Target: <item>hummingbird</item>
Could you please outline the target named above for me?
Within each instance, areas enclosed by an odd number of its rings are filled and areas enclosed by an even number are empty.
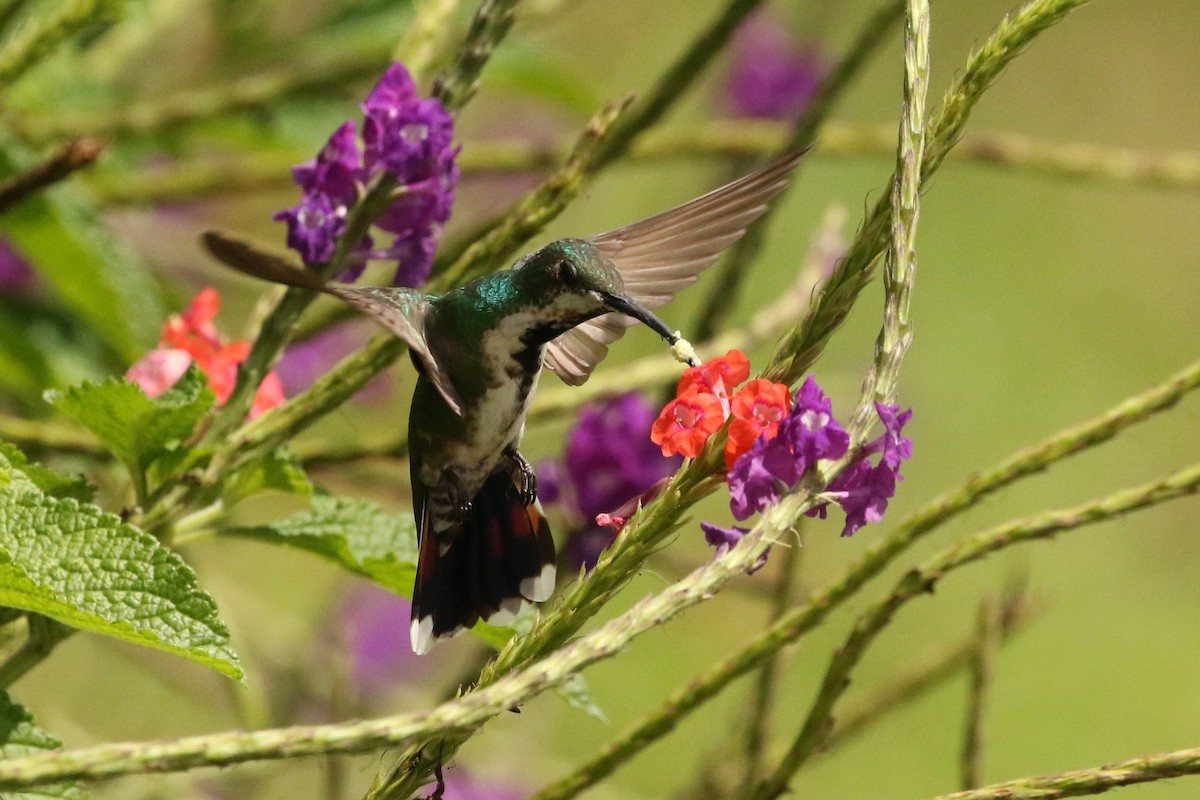
[[[759,170],[672,209],[614,230],[584,238],[562,238],[516,260],[511,266],[434,297],[409,288],[333,286],[282,258],[266,257],[237,240],[212,231],[203,235],[206,246],[222,263],[257,278],[331,294],[368,315],[406,343],[418,373],[409,416],[410,477],[419,548],[410,627],[411,649],[419,654],[482,619],[496,625],[510,622],[527,604],[548,601],[555,588],[555,546],[538,497],[536,472],[518,449],[530,403],[544,368],[571,386],[582,384],[625,330],[641,321],[674,346],[681,337],[651,310],[669,302],[738,239],[786,186],[803,151],[779,158]]]

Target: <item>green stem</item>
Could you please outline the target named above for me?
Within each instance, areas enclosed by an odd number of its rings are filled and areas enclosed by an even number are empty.
[[[505,261],[511,258],[522,245],[561,213],[568,203],[576,197],[597,168],[596,154],[615,129],[615,125],[629,106],[627,101],[620,104],[607,104],[593,117],[580,135],[568,158],[559,169],[532,191],[526,194],[500,222],[468,247],[461,256],[430,284],[429,291],[435,293],[460,285],[471,279],[495,270]]]
[[[50,55],[69,38],[102,20],[117,16],[121,5],[113,0],[69,0],[60,4],[49,14],[35,17],[8,37],[0,48],[0,95],[6,92],[15,81],[31,68]]]
[[[386,61],[386,51],[369,49],[352,53],[334,52],[294,59],[286,66],[238,77],[224,84],[179,92],[171,95],[132,102],[111,110],[96,112],[55,113],[51,115],[27,115],[13,120],[13,125],[26,137],[36,140],[73,137],[85,134],[113,139],[153,135],[186,125],[237,111],[263,109],[286,97],[325,88],[344,89],[347,82],[364,79],[377,75]]]
[[[29,628],[27,638],[20,648],[0,665],[0,687],[7,689],[17,680],[49,656],[59,643],[75,633],[77,629],[71,628],[41,615],[29,613],[27,619]]]
[[[885,685],[839,712],[836,725],[826,741],[826,750],[831,751],[857,736],[871,725],[899,707],[912,703],[959,674],[970,664],[978,649],[978,636],[973,634],[924,658],[901,673],[890,678]],[[1033,612],[1023,590],[1019,594],[1008,593],[1002,598],[998,620],[998,644],[1006,643],[1029,622]]]
[[[75,426],[50,419],[26,419],[0,415],[0,440],[10,442],[24,449],[41,449],[107,459],[111,457],[110,452],[89,432]]]
[[[419,0],[414,4],[416,13],[393,53],[393,60],[403,63],[418,83],[439,57],[447,45],[449,32],[453,30],[452,19],[460,4],[460,0]]]
[[[1085,142],[1050,141],[1014,132],[992,131],[965,135],[948,157],[954,162],[979,164],[1027,172],[1047,178],[1140,186],[1163,190],[1197,191],[1200,187],[1200,153],[1193,151],[1157,152]],[[190,160],[153,173],[110,166],[87,175],[88,185],[103,202],[114,204],[187,201],[239,191],[291,186],[290,167],[307,156],[297,151],[266,150],[244,158],[224,158],[218,162]],[[632,146],[627,157],[630,162],[649,163],[682,159],[741,159],[767,157],[783,148],[790,133],[783,123],[750,120],[719,120],[649,132]],[[568,157],[573,142],[565,139],[548,145],[519,140],[493,140],[474,142],[460,154],[459,165],[464,175],[523,172],[553,168]],[[895,127],[830,121],[824,123],[809,159],[895,156]]]
[[[780,669],[779,652],[764,659],[758,670],[758,674],[753,688],[750,707],[743,720],[746,727],[746,734],[743,746],[744,771],[738,796],[743,796],[752,789],[762,771],[767,743],[769,739],[770,713],[774,704]],[[784,544],[770,602],[768,622],[772,625],[781,618],[791,604],[801,560],[803,540],[802,529],[796,530],[797,542]]]
[[[760,4],[763,0],[731,0],[721,13],[689,46],[679,59],[670,66],[642,100],[638,102],[618,131],[605,143],[597,158],[598,165],[605,165],[624,155],[639,136],[658,122],[666,112],[683,96],[714,57],[723,50],[730,37],[746,16]]]
[[[1033,0],[1006,17],[979,49],[972,53],[965,68],[944,97],[941,109],[931,120],[925,133],[926,147],[920,173],[922,186],[926,185],[958,141],[976,103],[1014,58],[1039,35],[1088,0]],[[872,209],[847,253],[830,277],[812,311],[787,335],[780,340],[764,377],[781,382],[793,383],[807,371],[823,350],[833,332],[841,326],[861,291],[872,277],[877,259],[887,250],[890,240],[891,203],[893,178],[886,192]]]
[[[995,604],[986,596],[980,603],[978,612],[974,647],[968,662],[969,686],[966,721],[960,764],[960,785],[965,789],[977,788],[982,782],[984,729],[987,693],[990,687],[993,660],[1000,640],[1000,623]]]
[[[904,15],[904,3],[898,0],[882,7],[868,20],[843,57],[821,83],[814,98],[794,125],[785,143],[779,149],[780,154],[813,146],[817,132],[825,123],[834,105],[873,54],[886,39],[886,35]],[[780,205],[775,204],[751,226],[725,257],[706,304],[698,319],[695,336],[702,340],[717,330],[728,316],[736,301],[740,286],[751,272],[751,267],[761,250],[769,222]],[[894,150],[894,140],[888,144]]]
[[[1200,773],[1200,747],[1172,752],[1139,756],[1125,761],[1091,769],[1076,770],[1048,776],[1024,778],[967,791],[937,797],[931,800],[1041,800],[1101,794],[1113,788],[1151,782]]]
[[[849,676],[868,647],[891,621],[899,609],[913,599],[931,593],[939,581],[952,571],[1016,544],[1048,538],[1058,533],[1101,522],[1200,491],[1200,464],[1196,464],[1158,480],[1069,508],[1045,512],[982,532],[954,545],[903,575],[890,593],[859,616],[849,637],[834,653],[817,697],[799,733],[777,767],[761,784],[750,800],[769,800],[786,792],[789,779],[825,741],[831,728],[833,707],[849,684]]]

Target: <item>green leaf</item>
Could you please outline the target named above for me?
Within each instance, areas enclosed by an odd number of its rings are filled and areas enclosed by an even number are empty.
[[[349,571],[367,578],[398,594],[411,598],[416,572],[417,550],[416,525],[411,513],[390,514],[369,501],[340,498],[319,494],[313,496],[312,508],[266,526],[227,528],[222,534],[299,548],[332,561]],[[497,651],[518,632],[513,628],[493,626],[480,621],[470,630]]]
[[[242,500],[266,490],[311,497],[313,488],[305,472],[286,449],[281,448],[257,457],[236,471],[226,482],[223,488],[223,499],[227,507],[231,507]]]
[[[46,393],[46,399],[59,410],[93,432],[129,469],[139,481],[153,462],[169,453],[176,453],[181,443],[191,436],[197,424],[214,405],[215,399],[202,374],[193,364],[170,390],[154,399],[147,397],[138,386],[125,380],[112,378],[99,382],[87,381],[63,391],[53,390]]]
[[[57,498],[71,498],[84,502],[92,501],[95,489],[88,484],[82,475],[68,475],[32,462],[15,446],[6,442],[0,442],[0,456],[7,460],[10,466],[22,472],[39,489],[45,493]]]
[[[30,258],[32,264],[72,309],[82,317],[109,346],[127,362],[135,360],[155,344],[167,310],[162,293],[148,268],[104,226],[88,196],[77,185],[62,184],[26,199],[0,217],[0,231]],[[13,174],[38,162],[31,150],[7,136],[0,139],[0,174]]]
[[[0,604],[41,614],[72,627],[171,652],[240,679],[242,673],[213,599],[197,587],[195,573],[174,553],[147,534],[96,507],[73,500],[48,497],[21,471],[0,455]]]
[[[573,674],[563,683],[558,686],[556,691],[570,706],[604,723],[610,722],[605,713],[592,696],[590,688],[583,676],[578,674]]]
[[[228,528],[224,534],[289,546],[308,551],[336,563],[350,571],[368,578],[398,594],[412,597],[417,550],[415,521],[410,513],[390,514],[368,501],[317,495],[313,497],[312,508],[266,526]]]
[[[61,748],[63,742],[35,725],[29,711],[22,706],[12,701],[6,692],[0,689],[0,760],[5,761]],[[9,800],[33,800],[37,798],[59,798],[63,800],[81,800],[87,795],[76,783],[41,786],[18,793],[7,793],[3,796]]]

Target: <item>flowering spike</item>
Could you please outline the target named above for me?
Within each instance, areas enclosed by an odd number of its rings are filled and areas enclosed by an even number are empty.
[[[335,252],[338,237],[344,232],[346,216],[367,182],[381,173],[390,173],[398,183],[391,205],[375,220],[378,228],[395,236],[390,246],[377,250],[369,237],[356,244],[348,268],[338,277],[343,280],[357,279],[367,258],[383,258],[397,260],[396,285],[415,287],[427,280],[442,227],[449,218],[458,181],[457,150],[452,147],[454,119],[437,99],[420,97],[409,73],[401,63],[391,64],[363,103],[362,148],[357,141],[357,126],[348,120],[335,131],[316,158],[292,169],[295,181],[304,191],[299,205],[276,213],[273,218],[288,223],[288,244],[309,264],[326,262]]]

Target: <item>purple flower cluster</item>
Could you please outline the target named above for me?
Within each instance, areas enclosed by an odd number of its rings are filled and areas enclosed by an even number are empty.
[[[816,49],[797,46],[783,26],[768,16],[760,14],[749,19],[740,28],[733,39],[731,65],[725,89],[725,103],[736,116],[771,119],[796,119],[813,99],[827,70],[825,59]]]
[[[637,393],[629,393],[584,406],[570,435],[562,462],[549,462],[539,466],[539,492],[543,502],[560,504],[577,513],[587,523],[571,534],[564,549],[573,566],[594,566],[601,552],[615,539],[615,532],[594,523],[596,516],[613,514],[629,501],[639,498],[664,478],[672,474],[682,461],[679,457],[665,458],[648,437],[657,414],[653,406]]]
[[[796,395],[795,404],[774,438],[757,440],[752,448],[735,462],[727,477],[731,496],[731,509],[736,519],[743,520],[777,503],[784,492],[794,487],[807,470],[820,460],[840,458],[846,454],[850,440],[849,434],[833,416],[831,403],[811,375]],[[885,430],[881,436],[863,447],[858,458],[831,483],[823,495],[842,507],[847,517],[842,536],[850,536],[866,523],[878,521],[894,493],[901,463],[912,455],[912,441],[901,436],[902,428],[911,417],[911,410],[900,414],[895,406],[875,405]],[[724,529],[711,526],[704,531],[711,544],[730,546],[745,532],[741,528]],[[828,502],[809,511],[810,516],[825,518]],[[883,454],[877,464],[872,465],[870,458],[876,454]]]
[[[360,149],[355,121],[347,120],[332,135],[315,159],[293,168],[293,178],[303,191],[298,205],[276,213],[274,219],[288,224],[287,245],[297,251],[307,264],[323,263],[333,255],[338,237],[343,233],[349,208],[356,202],[363,186],[384,171],[393,175],[399,184],[394,200],[376,222],[378,228],[394,236],[390,246],[376,251],[369,236],[356,245],[357,266],[343,273],[343,279],[354,280],[361,274],[365,258],[398,260],[395,285],[418,286],[428,277],[441,228],[450,215],[459,174],[457,164],[458,149],[452,147],[454,120],[437,99],[420,97],[410,75],[402,64],[392,63],[361,106],[364,116]]]
[[[912,440],[902,436],[901,431],[912,415],[911,409],[898,414],[898,407],[876,403],[875,408],[885,428],[883,435],[862,447],[860,458],[850,465],[827,487],[825,494],[842,507],[846,518],[842,536],[850,536],[864,525],[881,520],[891,498],[895,493],[896,483],[903,478],[899,472],[901,463],[912,456]],[[807,515],[825,518],[828,502],[810,510]],[[878,453],[882,455],[877,464],[871,465],[870,457]]]

